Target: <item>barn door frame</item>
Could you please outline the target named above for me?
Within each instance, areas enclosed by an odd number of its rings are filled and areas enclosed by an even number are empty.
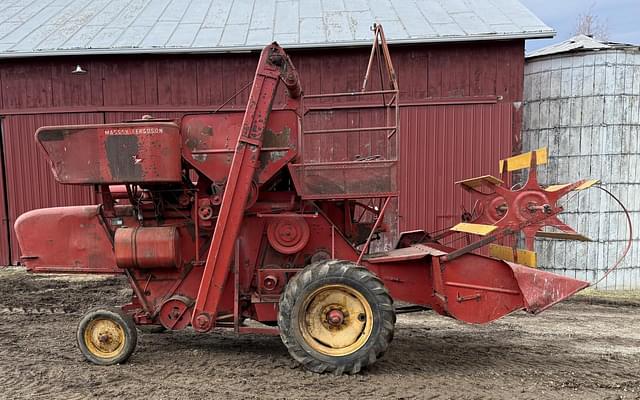
[[[3,131],[4,116],[0,114],[0,197],[0,267],[11,265],[11,228],[9,223],[8,204],[7,182],[4,145],[4,129]]]

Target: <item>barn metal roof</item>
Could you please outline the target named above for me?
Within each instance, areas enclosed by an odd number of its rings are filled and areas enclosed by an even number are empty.
[[[233,52],[259,49],[272,40],[290,48],[351,46],[369,44],[371,39],[370,25],[374,22],[382,23],[390,43],[411,43],[522,38],[551,37],[556,33],[516,0],[3,0],[0,4],[0,58],[47,55],[121,53]]]

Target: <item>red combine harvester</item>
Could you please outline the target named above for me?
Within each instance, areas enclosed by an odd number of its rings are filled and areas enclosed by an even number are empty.
[[[533,236],[542,235],[582,239],[556,217],[562,210],[556,201],[567,192],[593,186],[594,180],[544,188],[537,184],[535,166],[547,161],[544,149],[501,161],[502,179],[486,176],[459,182],[464,189],[482,196],[473,213],[464,215],[463,222],[436,236],[422,231],[403,232],[392,251],[372,252],[370,246],[397,222],[384,222],[385,213],[397,196],[398,84],[381,26],[374,26],[375,39],[361,92],[303,96],[296,70],[282,48],[274,43],[262,50],[245,114],[225,111],[185,116],[178,121],[148,118],[119,124],[43,127],[36,132],[36,138],[50,160],[55,179],[64,184],[94,185],[103,204],[34,210],[21,216],[15,224],[24,264],[32,272],[124,274],[134,291],[129,305],[92,309],[82,318],[77,331],[78,346],[89,361],[103,365],[125,362],[136,346],[136,325],[159,325],[171,331],[190,327],[203,334],[217,327],[233,329],[237,334],[258,333],[279,335],[293,358],[314,372],[356,373],[382,357],[392,340],[396,314],[427,309],[470,323],[486,323],[520,309],[536,314],[589,285],[585,282],[533,269]],[[385,123],[380,126],[303,130],[303,120],[314,110],[303,105],[309,98],[319,103],[356,96],[381,97]],[[364,133],[380,133],[386,141],[383,154],[370,154],[339,161],[305,160],[303,149],[315,135]],[[531,166],[527,184],[514,191],[503,183],[510,172]],[[382,89],[369,90],[371,71],[377,60],[384,76]],[[528,250],[496,245],[523,232]],[[271,110],[280,81],[285,86],[287,99],[284,108]],[[442,243],[457,236],[467,239],[462,247],[453,248]],[[563,233],[542,232],[544,225],[559,228]],[[483,255],[473,252],[488,245]]]

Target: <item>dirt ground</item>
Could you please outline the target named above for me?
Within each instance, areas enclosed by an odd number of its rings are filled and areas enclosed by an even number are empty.
[[[474,399],[640,399],[640,307],[595,305],[582,302],[565,302],[537,317],[519,313],[486,326],[470,326],[426,312],[399,316],[394,340],[387,355],[368,370],[357,376],[316,375],[300,369],[289,357],[278,337],[238,336],[222,331],[200,336],[189,331],[157,334],[142,329],[137,350],[126,365],[99,367],[85,362],[75,344],[76,323],[84,311],[95,305],[114,305],[124,302],[129,291],[122,280],[114,278],[92,278],[26,274],[22,269],[0,269],[0,399],[76,399],[94,398],[159,399],[332,398],[355,399],[367,398]]]

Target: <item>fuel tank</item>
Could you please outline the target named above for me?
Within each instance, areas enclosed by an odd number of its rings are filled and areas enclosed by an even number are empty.
[[[181,259],[179,230],[175,227],[135,227],[133,228],[120,228],[115,231],[114,244],[116,263],[120,268],[173,268],[181,266]]]

